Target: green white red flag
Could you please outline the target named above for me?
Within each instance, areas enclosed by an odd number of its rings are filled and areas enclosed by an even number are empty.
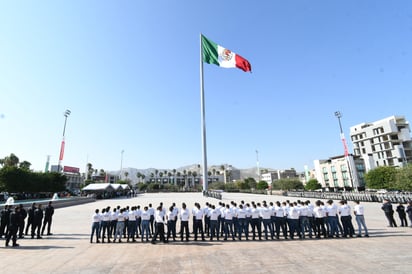
[[[203,62],[217,65],[221,67],[228,68],[237,68],[241,69],[246,72],[251,71],[251,67],[250,63],[246,59],[230,50],[223,47],[206,38],[203,34],[201,37],[202,49],[202,56]]]

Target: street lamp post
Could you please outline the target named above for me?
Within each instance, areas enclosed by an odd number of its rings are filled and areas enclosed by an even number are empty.
[[[124,150],[122,150],[121,153],[121,161],[120,166],[119,179],[121,180],[122,167],[123,163],[123,158]]]
[[[71,112],[69,109],[66,109],[66,110],[63,115],[64,115],[65,118],[63,130],[62,139],[61,145],[59,158],[58,165],[58,172],[61,172],[61,161],[63,160],[64,156],[65,138],[65,132],[67,121],[68,116],[72,113]]]
[[[352,185],[355,189],[357,189],[357,185],[355,184],[354,179],[352,175],[352,171],[350,162],[348,149],[344,135],[341,122],[342,115],[340,111],[335,111],[335,117],[337,117],[339,122],[340,132],[340,136],[343,144],[344,150],[344,155],[347,163],[349,176],[349,179]]]

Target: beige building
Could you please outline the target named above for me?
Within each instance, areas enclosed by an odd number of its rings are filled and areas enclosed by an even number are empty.
[[[412,139],[411,141],[409,122],[402,116],[391,116],[384,119],[370,123],[364,123],[350,127],[350,135],[353,145],[354,151],[354,155],[362,157],[364,159],[366,168],[367,171],[380,166],[392,166],[401,167],[412,161]]]
[[[315,160],[314,163],[316,175],[316,178],[323,188],[336,189],[363,189],[365,185],[364,178],[365,171],[365,167],[364,162],[362,158],[358,156],[354,156],[350,154],[346,157],[342,155],[330,158],[326,160]]]

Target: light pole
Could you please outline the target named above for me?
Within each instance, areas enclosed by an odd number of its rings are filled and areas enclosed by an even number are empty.
[[[256,162],[257,168],[258,182],[260,181],[260,174],[259,159],[258,150],[256,150]]]
[[[357,185],[355,183],[352,175],[351,166],[350,162],[348,149],[344,135],[341,122],[342,115],[340,111],[335,111],[334,115],[338,118],[340,130],[340,136],[343,144],[344,150],[344,155],[347,163],[349,176],[349,179],[352,185],[355,189],[357,189]]]
[[[120,166],[119,179],[121,179],[122,168],[123,162],[123,157],[124,151],[122,148],[121,155],[121,161]]]
[[[71,112],[69,109],[66,109],[66,110],[63,115],[64,115],[65,119],[64,123],[62,139],[61,145],[59,158],[58,165],[58,172],[61,172],[61,161],[63,160],[64,156],[65,138],[65,132],[67,121],[68,116],[72,113]]]

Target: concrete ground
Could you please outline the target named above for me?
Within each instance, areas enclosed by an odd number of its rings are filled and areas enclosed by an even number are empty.
[[[162,202],[168,207],[175,201],[178,207],[185,201],[190,210],[196,201],[202,205],[207,201],[217,205],[218,200],[204,197],[199,193],[163,193],[159,194],[142,194],[138,197],[129,199],[101,200],[92,203],[57,209],[54,216],[51,236],[46,236],[42,239],[31,239],[27,238],[18,240],[20,247],[14,248],[4,248],[4,240],[0,240],[0,254],[1,262],[0,273],[276,273],[407,273],[412,273],[412,228],[408,227],[389,228],[379,203],[365,203],[365,217],[370,236],[369,238],[322,239],[259,241],[239,241],[171,242],[167,244],[133,243],[110,243],[90,244],[91,217],[96,208],[102,209],[107,206],[146,205],[151,203],[155,206]],[[281,196],[273,196],[223,193],[223,202],[238,201],[282,201],[289,198]],[[354,221],[355,230],[358,227]]]

